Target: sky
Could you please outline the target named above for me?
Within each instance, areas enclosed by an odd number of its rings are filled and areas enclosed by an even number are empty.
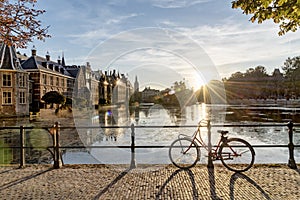
[[[82,65],[89,61],[93,70],[116,70],[128,76],[133,84],[136,75],[140,83],[140,88],[148,86],[160,89],[169,87],[176,81],[185,81],[188,86],[195,89],[213,79],[221,79],[229,76],[237,71],[244,72],[248,69],[261,65],[265,67],[270,75],[276,67],[281,69],[285,60],[289,57],[300,56],[300,32],[288,33],[283,36],[278,36],[279,26],[270,21],[259,24],[249,22],[250,16],[244,15],[240,9],[231,9],[231,0],[53,0],[49,1],[39,0],[37,6],[47,11],[39,18],[45,26],[50,25],[49,34],[53,36],[43,42],[35,41],[29,44],[27,49],[19,49],[21,53],[31,54],[30,50],[34,44],[38,55],[43,56],[49,51],[52,60],[56,60],[63,52],[66,64]]]

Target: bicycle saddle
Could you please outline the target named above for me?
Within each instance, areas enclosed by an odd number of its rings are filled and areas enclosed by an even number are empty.
[[[217,132],[222,134],[223,135],[227,134],[229,131],[219,130]]]

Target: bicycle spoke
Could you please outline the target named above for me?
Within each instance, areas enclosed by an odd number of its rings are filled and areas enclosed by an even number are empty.
[[[253,165],[254,161],[254,156],[255,154],[253,149],[250,144],[243,140],[238,138],[232,138],[227,140],[227,142],[222,144],[220,148],[219,155],[220,153],[222,164],[223,162],[224,166],[233,171],[238,172],[246,171],[247,170]]]
[[[198,160],[199,154],[199,150],[190,138],[182,138],[175,140],[171,145],[171,146],[169,150],[169,155],[170,159],[174,165],[180,168],[189,168],[195,165]]]

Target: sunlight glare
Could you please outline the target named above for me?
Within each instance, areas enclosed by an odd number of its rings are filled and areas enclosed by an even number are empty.
[[[202,87],[202,86],[206,84],[205,80],[196,72],[194,73],[193,74],[190,80],[189,79],[190,87],[193,87],[194,89],[194,91],[196,91]]]

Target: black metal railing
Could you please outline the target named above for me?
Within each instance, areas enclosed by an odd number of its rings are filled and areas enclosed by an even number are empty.
[[[198,127],[197,125],[175,126],[137,126],[133,124],[130,126],[103,126],[69,127],[64,127],[60,126],[59,122],[55,122],[54,126],[48,127],[27,127],[23,126],[17,127],[0,127],[0,130],[19,130],[20,136],[19,142],[19,146],[9,146],[11,147],[0,146],[0,150],[9,148],[14,149],[19,149],[20,153],[19,166],[24,167],[26,162],[25,161],[25,150],[33,147],[26,146],[25,141],[25,131],[32,129],[41,129],[46,130],[51,135],[52,141],[52,146],[35,146],[35,148],[46,149],[51,153],[53,161],[53,167],[56,169],[61,167],[63,163],[62,158],[61,150],[64,149],[92,148],[127,148],[131,149],[131,159],[130,168],[136,168],[135,154],[135,150],[139,148],[168,148],[171,146],[165,145],[147,145],[149,146],[135,144],[135,130],[141,128],[194,128]],[[60,144],[60,134],[61,130],[70,128],[83,129],[127,129],[131,129],[131,145],[113,146],[72,146],[74,145],[62,146]],[[283,148],[288,148],[289,151],[288,166],[293,169],[296,169],[297,167],[294,156],[294,149],[300,147],[300,144],[295,145],[293,141],[294,135],[294,127],[300,127],[300,124],[295,124],[292,122],[287,123],[275,124],[224,124],[220,125],[208,123],[207,127],[208,139],[208,146],[210,151],[213,146],[211,144],[211,128],[214,127],[288,127],[288,144],[262,145],[251,145],[255,148],[272,148],[276,147]],[[213,167],[212,161],[208,158],[208,167]]]

